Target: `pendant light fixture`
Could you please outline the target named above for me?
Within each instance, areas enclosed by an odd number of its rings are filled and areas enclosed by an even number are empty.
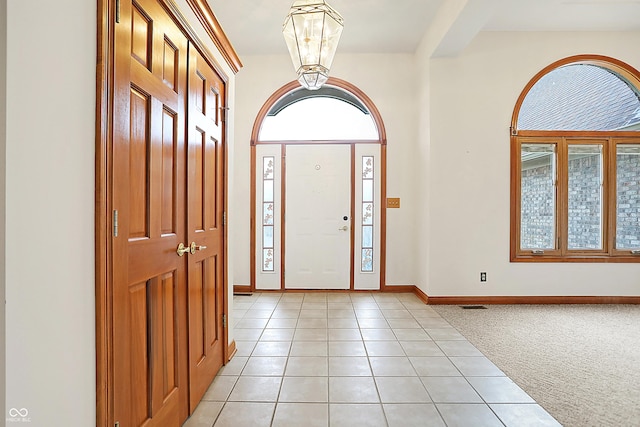
[[[295,0],[292,5],[283,25],[283,34],[301,85],[309,90],[317,90],[327,81],[329,72],[343,28],[343,20],[339,13],[330,6],[323,0]]]

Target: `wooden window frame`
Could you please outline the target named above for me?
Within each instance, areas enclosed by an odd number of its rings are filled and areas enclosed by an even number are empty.
[[[617,172],[616,168],[617,146],[625,144],[640,144],[640,131],[552,131],[518,130],[517,125],[519,112],[523,102],[531,88],[545,75],[559,67],[570,64],[591,64],[612,70],[640,91],[640,72],[616,59],[595,55],[580,55],[563,59],[550,65],[538,73],[527,85],[519,97],[513,114],[510,134],[511,144],[511,165],[510,262],[589,262],[640,263],[640,254],[633,254],[631,249],[616,249],[617,189]],[[556,144],[556,175],[555,248],[537,254],[531,249],[521,250],[521,159],[520,148],[522,144]],[[602,196],[602,250],[568,250],[568,146],[577,144],[602,144],[603,187]]]

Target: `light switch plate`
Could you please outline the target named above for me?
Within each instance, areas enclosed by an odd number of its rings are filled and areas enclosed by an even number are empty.
[[[400,208],[400,198],[387,198],[387,208]]]

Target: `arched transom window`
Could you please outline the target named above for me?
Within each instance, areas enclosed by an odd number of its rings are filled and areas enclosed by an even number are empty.
[[[258,138],[259,141],[286,141],[325,140],[329,141],[342,140],[378,140],[378,131],[371,114],[363,103],[351,94],[338,88],[326,85],[317,91],[310,91],[304,88],[300,88],[289,93],[273,105],[262,122]]]

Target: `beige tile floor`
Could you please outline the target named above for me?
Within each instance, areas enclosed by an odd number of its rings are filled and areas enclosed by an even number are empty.
[[[250,296],[234,296],[233,307],[234,337],[238,350],[234,358],[220,371],[194,413],[183,427],[340,426],[474,426],[560,426],[551,416],[440,316],[411,293],[315,293],[256,293]]]

